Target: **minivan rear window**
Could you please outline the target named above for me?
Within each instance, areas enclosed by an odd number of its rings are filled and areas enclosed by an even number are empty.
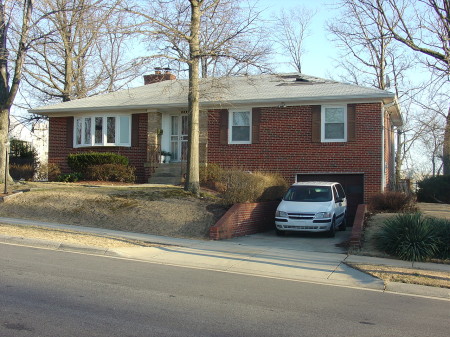
[[[332,194],[330,186],[291,186],[284,196],[283,200],[287,201],[302,202],[323,202],[332,200]]]

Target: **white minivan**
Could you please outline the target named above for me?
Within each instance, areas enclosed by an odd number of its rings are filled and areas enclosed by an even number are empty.
[[[276,211],[275,222],[277,235],[283,235],[289,231],[326,232],[329,237],[335,237],[335,229],[345,230],[346,226],[346,210],[347,202],[344,190],[340,184],[336,182],[300,182],[292,185],[284,196]]]

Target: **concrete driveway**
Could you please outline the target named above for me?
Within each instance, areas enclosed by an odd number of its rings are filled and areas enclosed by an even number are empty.
[[[329,238],[321,233],[290,233],[285,236],[277,236],[274,231],[270,231],[227,240],[227,241],[248,246],[261,247],[266,247],[286,249],[301,251],[329,253],[346,253],[347,249],[344,243],[349,240],[351,233],[351,228],[347,228],[347,231],[337,231],[335,238]]]

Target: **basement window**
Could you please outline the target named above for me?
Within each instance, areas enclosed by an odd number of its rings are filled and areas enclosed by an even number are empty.
[[[131,146],[131,115],[96,115],[94,116],[75,117],[74,122],[74,141],[75,147],[102,146]]]

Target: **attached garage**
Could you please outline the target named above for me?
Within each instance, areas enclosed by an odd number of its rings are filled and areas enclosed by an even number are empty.
[[[343,187],[345,191],[347,198],[348,225],[352,225],[353,223],[357,208],[358,205],[364,203],[364,174],[296,174],[296,182],[321,181],[335,182],[339,182]]]

